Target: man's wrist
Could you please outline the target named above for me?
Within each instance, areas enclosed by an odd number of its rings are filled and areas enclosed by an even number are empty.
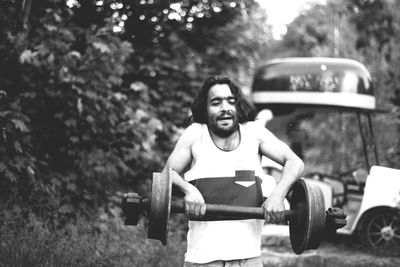
[[[282,201],[285,199],[286,196],[287,195],[280,192],[275,192],[277,191],[273,192],[272,192],[269,198],[269,199],[273,199],[277,200]]]
[[[181,188],[182,192],[185,194],[189,193],[190,191],[191,186],[192,186],[189,182],[183,181]]]
[[[190,191],[191,184],[183,179],[182,177],[176,177],[176,179],[173,179],[174,184],[185,194],[189,193]]]

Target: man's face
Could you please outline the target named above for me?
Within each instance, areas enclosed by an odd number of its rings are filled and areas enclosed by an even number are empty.
[[[233,94],[231,90],[227,84],[216,84],[210,88],[208,95],[207,107],[208,117],[208,125],[213,133],[219,136],[224,137],[230,136],[234,132],[238,129],[238,117],[236,107],[237,98]]]

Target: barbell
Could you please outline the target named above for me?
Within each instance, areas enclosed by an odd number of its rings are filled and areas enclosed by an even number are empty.
[[[346,225],[346,216],[341,209],[335,208],[329,208],[326,212],[324,209],[324,201],[321,189],[317,186],[306,181],[302,178],[295,182],[288,195],[288,199],[290,204],[290,210],[283,211],[284,217],[289,224],[290,242],[293,250],[296,254],[300,254],[309,249],[317,249],[324,239],[335,234],[337,229]],[[180,199],[171,201],[173,170],[170,169],[164,177],[161,173],[153,173],[151,196],[143,199],[138,193],[125,193],[122,199],[122,209],[125,215],[125,225],[137,225],[142,214],[146,211],[148,215],[148,238],[160,240],[164,246],[167,243],[169,224],[168,224],[170,213],[185,213],[185,208],[184,201]],[[206,204],[206,210],[205,215],[201,218],[195,220],[227,220],[250,219],[265,219],[264,209],[260,207],[249,207],[214,204]]]

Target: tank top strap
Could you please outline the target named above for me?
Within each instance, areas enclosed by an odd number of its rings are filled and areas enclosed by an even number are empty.
[[[222,150],[218,148],[212,139],[209,129],[210,128],[206,125],[208,124],[203,124],[202,132],[201,137],[201,141],[202,151],[206,151],[206,155],[210,153],[218,153],[223,152]]]
[[[200,140],[202,151],[207,151],[207,153],[209,153],[209,149],[213,149],[211,148],[215,145],[214,144],[211,138],[207,124],[203,124],[202,127],[201,140]]]

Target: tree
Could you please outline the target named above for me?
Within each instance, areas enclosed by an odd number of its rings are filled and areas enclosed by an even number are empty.
[[[394,110],[393,101],[395,95],[397,79],[392,71],[397,69],[397,65],[392,65],[391,61],[395,56],[397,50],[396,34],[394,34],[396,27],[395,11],[398,4],[385,1],[328,1],[326,5],[317,5],[306,11],[289,25],[288,32],[283,41],[284,48],[292,51],[290,55],[299,56],[316,56],[343,57],[355,59],[365,64],[371,73],[374,85],[378,109]],[[397,153],[398,148],[394,149],[393,144],[398,144],[397,137],[399,130],[392,126],[396,118],[394,112],[374,115],[374,122],[377,129],[386,129],[376,136],[380,153],[381,164],[392,167],[398,167]],[[340,116],[336,118],[327,117],[311,127],[316,130],[317,141],[311,145],[315,148],[311,152],[311,162],[318,162],[325,159],[321,155],[322,151],[315,145],[323,140],[319,140],[317,136],[326,136],[324,129],[338,126],[327,123],[331,120],[335,121],[339,120],[341,127],[354,124],[348,116]],[[355,162],[355,155],[344,155],[342,164],[331,159],[325,161],[324,166],[332,162],[337,172],[346,170],[348,162]],[[344,148],[348,146],[344,141],[333,137],[334,147],[344,151]]]
[[[3,160],[0,165],[1,179],[1,202],[9,211],[14,208],[16,217],[33,212],[57,223],[81,213],[90,214],[98,207],[107,206],[119,189],[146,188],[151,172],[160,170],[182,127],[187,123],[194,91],[208,75],[225,72],[246,81],[249,69],[264,52],[270,35],[261,26],[265,18],[259,14],[253,1],[184,1],[169,3],[165,1],[79,1],[48,0],[32,2],[31,8],[24,8],[19,1],[2,1],[0,11],[6,16],[0,32],[3,41],[0,47],[0,54],[3,58],[0,75],[1,100],[0,121],[2,127],[0,153]],[[255,39],[261,29],[267,36]],[[229,43],[228,49],[218,41]]]
[[[378,107],[387,111],[385,115],[377,116],[376,122],[379,128],[385,128],[386,130],[380,133],[378,137],[384,148],[383,156],[388,165],[396,168],[400,168],[399,162],[400,156],[400,143],[397,137],[400,131],[399,116],[399,80],[398,71],[399,57],[398,53],[399,43],[399,33],[400,18],[398,10],[400,8],[398,1],[384,1],[380,0],[370,1],[361,1],[355,0],[348,3],[348,9],[352,11],[352,16],[350,20],[356,27],[358,33],[356,47],[357,51],[363,54],[366,62],[371,66],[372,74],[376,79],[376,91],[378,103]]]
[[[2,202],[19,212],[21,207],[58,222],[60,216],[67,217],[80,212],[90,213],[94,208],[107,204],[110,196],[118,186],[118,182],[142,174],[144,168],[151,168],[159,158],[154,148],[156,132],[161,129],[161,124],[146,107],[148,102],[148,91],[146,85],[139,83],[132,84],[128,87],[123,86],[123,76],[126,72],[125,63],[133,52],[131,44],[120,39],[109,24],[90,30],[85,31],[79,27],[71,25],[71,12],[54,6],[45,13],[37,22],[30,25],[28,30],[8,30],[5,47],[11,48],[12,65],[7,67],[16,74],[2,79],[2,100],[6,104],[2,105],[1,116],[3,144],[0,151],[3,160],[0,171],[5,175],[2,181]],[[11,5],[10,10],[16,7]]]

